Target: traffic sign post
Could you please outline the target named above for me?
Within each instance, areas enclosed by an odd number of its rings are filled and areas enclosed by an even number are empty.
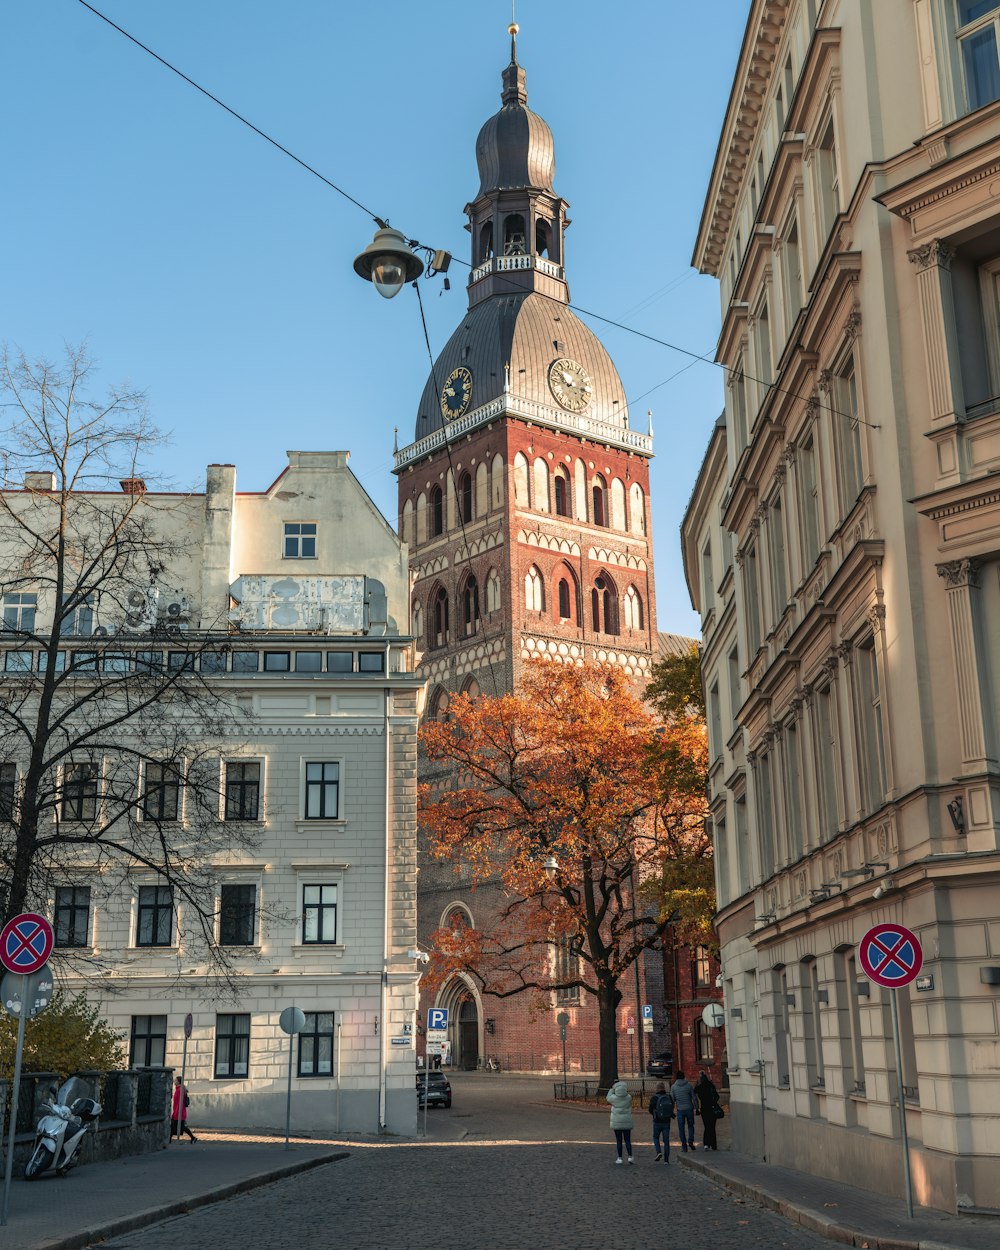
[[[897,1074],[898,1098],[905,1192],[908,1217],[913,1218],[912,1181],[911,1177],[905,1103],[903,1091],[903,1072],[897,994],[898,989],[915,980],[922,966],[922,949],[918,937],[902,924],[882,923],[869,929],[862,939],[858,949],[859,960],[866,975],[877,984],[890,990],[891,1007]]]
[[[193,1015],[189,1012],[185,1018],[183,1030],[182,1062],[181,1083],[182,1091],[181,1098],[187,1098],[186,1083],[186,1065],[187,1045],[193,1031]],[[177,1120],[178,1128],[177,1137],[179,1141],[181,1136],[180,1127],[182,1122],[179,1115]]]
[[[305,1016],[301,1010],[293,1006],[283,1010],[279,1017],[279,1026],[289,1037],[289,1061],[286,1106],[286,1128],[285,1149],[289,1150],[291,1099],[291,1090],[294,1035],[302,1031],[305,1026]]]

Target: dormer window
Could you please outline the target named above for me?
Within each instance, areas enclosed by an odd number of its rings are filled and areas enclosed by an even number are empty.
[[[317,527],[316,523],[284,523],[283,559],[316,559]]]

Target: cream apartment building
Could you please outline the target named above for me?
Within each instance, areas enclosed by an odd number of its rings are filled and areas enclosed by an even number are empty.
[[[133,1066],[181,1065],[186,1015],[192,1015],[186,1071],[193,1125],[284,1127],[290,1048],[278,1017],[290,1005],[303,1010],[306,1028],[292,1042],[292,1124],[301,1131],[415,1132],[413,1035],[416,1005],[416,735],[423,690],[408,629],[407,552],[349,469],[347,452],[289,452],[287,464],[268,490],[239,491],[232,465],[209,465],[203,494],[171,495],[148,491],[137,477],[121,482],[134,518],[173,546],[174,559],[154,568],[147,586],[105,586],[65,624],[58,674],[68,683],[139,683],[140,671],[186,669],[205,689],[179,713],[187,719],[171,753],[148,717],[124,724],[115,749],[105,734],[98,748],[81,743],[59,766],[45,821],[86,830],[105,820],[111,837],[145,852],[158,832],[179,849],[210,833],[215,849],[208,865],[191,860],[172,882],[136,861],[124,879],[109,857],[63,849],[47,896],[33,901],[56,925],[54,967],[68,988],[84,987],[127,1040]],[[38,586],[9,581],[3,604],[3,681],[8,702],[39,675],[53,604],[43,568]],[[3,495],[12,510],[45,515],[52,476],[37,474]],[[207,936],[185,892],[185,881],[207,870],[216,900]],[[23,801],[24,763],[13,750],[3,763],[4,811]],[[84,501],[95,522],[116,512],[115,496],[97,494]],[[232,974],[228,988],[210,973],[211,956],[226,955]],[[195,793],[193,765],[195,754],[202,784]],[[165,699],[163,717],[178,715]]]
[[[1000,288],[1000,6],[981,0],[753,0],[700,225],[693,263],[719,280],[723,320],[717,355],[726,372],[726,412],[713,431],[682,530],[688,584],[703,625],[703,667],[712,755],[711,790],[735,1145],[767,1159],[890,1194],[903,1192],[899,1114],[906,1115],[916,1202],[951,1210],[1000,1209]],[[857,946],[871,925],[892,920],[916,930],[925,952],[921,980],[899,993],[902,1069],[897,1071],[887,993],[865,978]]]

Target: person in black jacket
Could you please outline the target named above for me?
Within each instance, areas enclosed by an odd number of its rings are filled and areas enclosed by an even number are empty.
[[[702,1070],[695,1088],[698,1110],[703,1122],[703,1149],[717,1150],[716,1122],[721,1116],[718,1091],[706,1071]]]
[[[662,1158],[665,1163],[669,1163],[669,1144],[670,1126],[673,1115],[673,1101],[663,1082],[659,1082],[648,1104],[648,1109],[653,1118],[653,1144],[656,1151],[655,1162]]]

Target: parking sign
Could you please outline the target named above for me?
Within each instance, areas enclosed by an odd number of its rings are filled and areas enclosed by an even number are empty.
[[[448,1009],[442,1008],[433,1008],[428,1010],[427,1017],[427,1029],[431,1031],[446,1030],[448,1026]]]

